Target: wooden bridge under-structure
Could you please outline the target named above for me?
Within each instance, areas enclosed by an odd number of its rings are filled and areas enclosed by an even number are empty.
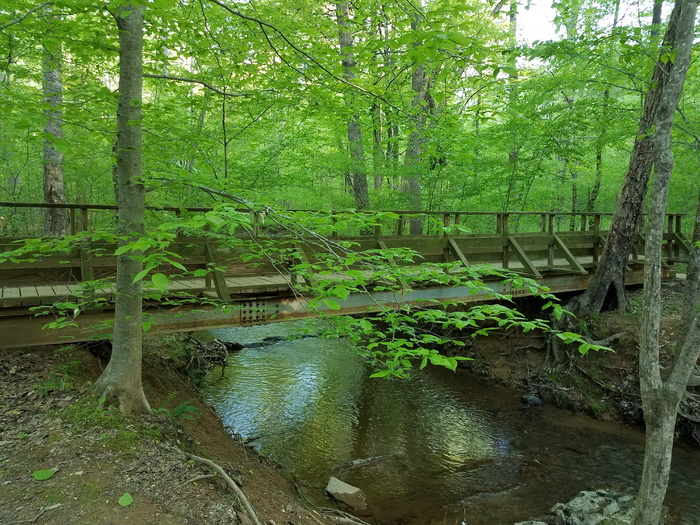
[[[462,265],[487,264],[535,279],[554,293],[581,291],[588,286],[596,269],[612,215],[611,213],[510,212],[367,212],[314,212],[331,218],[330,224],[344,225],[327,232],[328,239],[353,241],[352,251],[411,248],[427,262],[457,262]],[[310,311],[307,299],[298,293],[299,273],[266,260],[248,261],[242,248],[217,245],[213,238],[179,236],[169,247],[189,274],[171,267],[172,279],[158,299],[144,300],[144,311],[154,332],[188,331],[229,326],[244,326],[317,316],[319,311],[330,311],[327,305]],[[115,292],[110,282],[116,274],[116,245],[94,242],[71,248],[67,253],[39,257],[27,262],[0,261],[0,348],[73,342],[109,337]],[[46,208],[65,208],[72,233],[95,231],[106,224],[114,224],[116,206],[84,205],[59,205],[0,202],[0,254],[13,250],[25,238],[40,236],[42,215]],[[355,293],[338,301],[337,314],[360,314],[376,307],[441,300],[472,302],[486,299],[467,287],[431,285],[403,292],[375,290],[371,294]],[[314,263],[319,254],[313,244],[303,242],[304,228],[293,236],[279,232],[277,221],[265,220],[266,211],[238,210],[250,216],[246,236],[258,245],[270,242],[288,249],[295,261]],[[35,316],[34,308],[75,301],[86,293],[81,283],[106,278],[92,294],[107,299],[95,308],[85,308],[75,319],[75,325],[60,329],[43,329],[52,316]],[[687,258],[691,246],[683,233],[682,214],[668,214],[664,237],[665,275],[673,277],[673,265]],[[643,277],[644,236],[637,232],[628,265],[626,284],[641,284]],[[161,208],[149,210],[147,220],[154,224],[185,214],[206,214],[211,208]],[[380,213],[382,218],[353,232],[346,219],[358,215],[369,216]],[[522,297],[530,292],[496,281],[488,284],[498,293]],[[408,224],[413,218],[422,220],[427,234],[408,235]],[[197,269],[217,268],[203,277],[192,276]],[[185,302],[171,300],[184,293],[190,299]]]

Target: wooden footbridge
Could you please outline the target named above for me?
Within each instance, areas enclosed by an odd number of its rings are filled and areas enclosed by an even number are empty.
[[[457,261],[464,266],[485,263],[533,278],[556,293],[585,290],[595,271],[606,237],[612,213],[502,212],[354,212],[314,213],[331,217],[327,238],[334,242],[345,240],[353,241],[352,251],[380,250],[388,253],[392,248],[408,247],[419,253],[427,263]],[[187,237],[185,230],[167,250],[177,254],[187,273],[174,268],[157,270],[172,274],[172,280],[159,298],[144,300],[144,310],[153,332],[187,331],[217,327],[260,324],[319,315],[308,308],[308,300],[300,294],[298,284],[315,277],[307,272],[303,275],[273,259],[249,261],[243,248],[222,246],[209,237]],[[109,336],[114,294],[110,281],[116,274],[115,244],[95,243],[72,247],[67,253],[38,258],[28,262],[0,262],[0,348],[87,340]],[[17,248],[16,241],[40,235],[43,213],[48,208],[63,208],[69,219],[71,233],[95,231],[114,220],[116,206],[56,205],[0,202],[0,254]],[[434,299],[444,300],[477,301],[485,299],[464,287],[430,285],[402,293],[376,290],[371,294],[355,293],[338,302],[340,314],[359,314],[379,305],[389,306],[407,302],[419,303]],[[312,232],[302,227],[295,232],[279,232],[279,224],[263,211],[238,210],[249,215],[249,228],[239,233],[259,247],[271,242],[286,248],[292,261],[313,263],[320,258],[317,238],[304,242]],[[107,300],[83,307],[73,326],[58,330],[42,329],[54,315],[35,317],[33,308],[71,302],[87,294]],[[665,273],[672,277],[673,265],[687,256],[690,246],[682,231],[682,214],[668,214],[665,236]],[[644,236],[637,233],[629,263],[627,284],[642,283]],[[149,210],[147,221],[153,225],[184,214],[206,214],[210,208],[161,208]],[[524,296],[529,292],[496,282],[490,283],[496,292]],[[408,235],[410,220],[421,220],[425,234]],[[368,229],[366,221],[347,220],[360,215],[370,218],[373,213],[380,213]],[[104,279],[97,289],[86,291],[81,282]],[[217,268],[204,277],[194,277],[196,269]],[[171,300],[184,294],[189,298],[184,302]]]

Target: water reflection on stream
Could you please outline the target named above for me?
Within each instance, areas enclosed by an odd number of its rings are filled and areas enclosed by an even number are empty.
[[[428,368],[409,381],[369,380],[369,371],[347,345],[341,340],[300,339],[244,349],[230,358],[225,379],[214,378],[206,394],[226,425],[245,438],[254,438],[258,450],[305,482],[310,497],[324,506],[323,487],[332,469],[354,459],[387,456],[383,461],[361,468],[338,471],[333,475],[366,491],[369,507],[365,514],[384,524],[466,523],[472,525],[511,523],[546,513],[554,503],[572,498],[579,490],[597,488],[625,489],[638,483],[644,440],[640,432],[561,411],[551,407],[527,408],[520,402],[520,393],[488,383],[462,370],[455,373],[440,368]],[[700,452],[676,448],[669,504],[675,516],[674,523],[700,525]],[[215,337],[247,344],[295,330],[295,323],[286,323],[261,327],[215,330]]]

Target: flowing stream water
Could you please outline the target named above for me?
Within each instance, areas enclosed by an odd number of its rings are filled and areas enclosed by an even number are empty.
[[[308,338],[278,341],[256,347],[264,338],[292,333],[298,329],[299,323],[285,323],[265,326],[216,330],[209,335],[248,346],[231,357],[224,379],[213,374],[205,395],[230,430],[251,441],[259,452],[295,475],[313,502],[328,507],[322,492],[330,474],[365,490],[369,509],[357,514],[370,523],[401,525],[453,524],[482,525],[506,524],[546,514],[554,503],[568,501],[580,491],[601,488],[632,491],[639,481],[644,445],[641,431],[576,415],[547,405],[528,409],[521,401],[521,392],[492,384],[461,369],[455,373],[435,367],[425,369],[409,381],[369,379],[370,371],[345,341]],[[700,451],[676,447],[667,503],[673,524],[700,525]],[[362,468],[342,468],[348,461],[381,457]]]

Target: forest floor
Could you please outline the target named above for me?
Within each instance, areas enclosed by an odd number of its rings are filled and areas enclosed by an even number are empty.
[[[350,518],[305,504],[296,487],[282,472],[229,435],[212,409],[201,401],[185,371],[184,340],[179,336],[151,336],[146,339],[144,351],[144,387],[155,413],[145,417],[124,417],[116,410],[103,408],[98,400],[86,394],[107,360],[96,351],[73,346],[2,350],[0,358],[0,524],[9,525],[27,524],[196,524],[207,525],[251,523],[240,501],[220,476],[211,476],[214,470],[191,458],[191,454],[211,459],[236,479],[264,525],[291,525],[353,523]],[[616,352],[599,352],[577,357],[566,370],[544,372],[544,340],[536,335],[511,333],[479,340],[469,349],[474,360],[467,362],[472,371],[573,410],[584,411],[594,417],[626,423],[640,423],[641,413],[636,374],[641,290],[630,291],[631,311],[622,314],[604,313],[579,327],[594,338],[603,339],[613,333],[624,333],[614,345]],[[681,282],[664,283],[663,348],[665,361],[670,358],[681,309]],[[689,428],[690,438],[697,429]]]
[[[91,385],[107,362],[83,348],[59,347],[0,350],[0,521],[3,525],[36,524],[185,525],[251,524],[239,500],[221,477],[202,477],[213,473],[212,469],[190,458],[187,453],[211,459],[238,480],[241,489],[257,512],[260,523],[267,525],[332,524],[323,512],[303,504],[292,482],[277,468],[230,437],[212,409],[203,403],[182,370],[182,342],[178,336],[148,337],[144,350],[144,388],[155,414],[144,417],[124,417],[117,410],[100,407],[99,400],[87,395]],[[125,507],[118,502],[128,492],[134,501]],[[51,479],[34,479],[39,470]],[[199,412],[194,419],[186,419],[195,409]]]

